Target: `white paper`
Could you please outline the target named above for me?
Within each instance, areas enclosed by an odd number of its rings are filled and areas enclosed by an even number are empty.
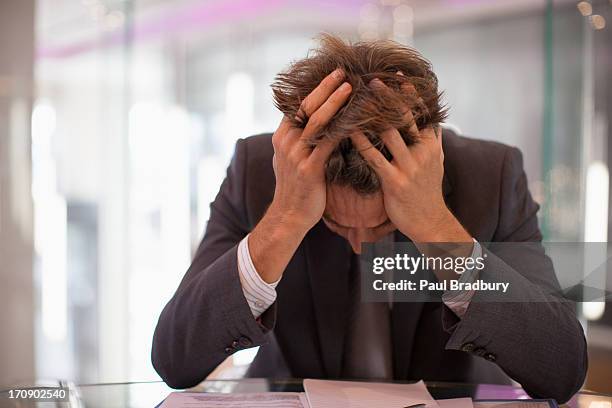
[[[339,407],[356,408],[401,408],[415,404],[424,404],[428,408],[438,408],[436,401],[432,398],[423,382],[408,384],[398,384],[340,381],[333,381],[307,379],[303,382],[310,408],[335,408]]]
[[[238,393],[232,394],[212,393],[174,392],[169,395],[160,406],[160,408],[242,408],[246,407],[253,408],[308,408],[307,402],[304,393],[277,392],[259,393]]]
[[[473,408],[474,406],[473,402],[471,398],[456,398],[452,399],[441,399],[435,400],[440,408]]]

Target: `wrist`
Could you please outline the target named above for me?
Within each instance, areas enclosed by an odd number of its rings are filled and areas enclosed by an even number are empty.
[[[255,268],[263,280],[267,283],[272,283],[278,281],[282,276],[285,268],[306,234],[308,230],[286,221],[284,217],[281,217],[273,212],[268,211],[250,234],[248,242],[251,259]]]
[[[453,214],[445,207],[438,215],[429,219],[424,223],[426,227],[410,236],[413,242],[426,243],[458,243],[462,242],[469,243],[473,242],[471,235],[467,232]]]
[[[270,225],[277,229],[280,234],[294,235],[304,236],[318,221],[313,222],[308,220],[304,215],[292,210],[288,210],[278,205],[273,201],[263,217],[262,222]]]

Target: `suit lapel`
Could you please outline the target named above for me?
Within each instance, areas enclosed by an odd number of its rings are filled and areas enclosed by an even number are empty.
[[[315,312],[315,316],[322,356],[328,378],[340,378],[346,328],[346,321],[349,310],[349,291],[348,284],[351,250],[347,241],[331,231],[320,221],[309,233],[305,239],[307,255],[307,268],[309,274]]]

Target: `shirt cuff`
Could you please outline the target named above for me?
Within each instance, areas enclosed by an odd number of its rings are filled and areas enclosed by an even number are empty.
[[[237,255],[238,271],[243,293],[248,304],[255,319],[259,318],[276,300],[277,294],[275,289],[280,280],[269,284],[262,279],[254,266],[249,251],[248,242],[249,234],[238,244]]]
[[[464,316],[469,306],[471,300],[476,290],[453,290],[455,291],[447,290],[442,296],[442,300],[447,307],[450,308],[460,319]],[[461,283],[471,283],[475,282],[478,276],[478,270],[472,268],[466,270],[464,273],[460,274],[458,281]],[[472,252],[470,256],[474,261],[478,258],[482,257],[482,246],[473,238],[474,243]]]

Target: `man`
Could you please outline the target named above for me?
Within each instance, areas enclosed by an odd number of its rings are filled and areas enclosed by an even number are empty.
[[[229,355],[240,349],[262,346],[249,372],[250,376],[320,378],[368,378],[405,380],[488,381],[498,367],[533,396],[568,400],[583,384],[587,363],[585,338],[570,304],[544,295],[559,289],[550,261],[539,246],[518,259],[493,253],[479,243],[541,241],[536,215],[538,208],[528,190],[519,150],[505,145],[461,137],[438,126],[445,116],[432,66],[415,51],[392,42],[373,42],[350,45],[327,35],[314,55],[294,64],[274,84],[275,102],[286,116],[274,134],[240,139],[226,178],[214,203],[204,238],[182,282],[160,317],[153,341],[152,361],[161,378],[174,388],[195,386]],[[445,293],[441,302],[360,303],[351,287],[362,243],[382,241],[411,241],[427,252],[425,243],[456,243],[461,256],[487,255],[487,267],[478,273],[483,277],[508,281],[515,292],[538,302],[483,302],[475,292]],[[436,273],[438,280],[457,279],[453,276]]]

